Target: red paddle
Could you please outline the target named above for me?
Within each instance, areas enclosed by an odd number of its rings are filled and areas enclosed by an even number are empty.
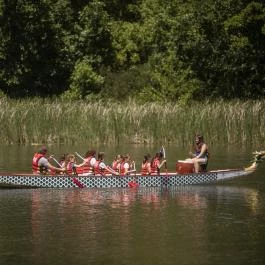
[[[79,181],[79,180],[74,177],[70,176],[71,177],[74,184],[76,184],[79,188],[83,188],[86,186]]]
[[[128,182],[128,186],[131,188],[135,188],[139,187],[139,184],[135,181],[136,171],[135,162],[133,162],[134,167],[132,171],[133,172],[134,170],[134,176],[133,181]]]
[[[139,184],[135,182],[135,179],[134,181],[130,181],[128,184],[128,185],[130,188],[134,188],[139,187]]]

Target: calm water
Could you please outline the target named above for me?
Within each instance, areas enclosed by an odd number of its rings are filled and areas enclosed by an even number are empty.
[[[0,264],[28,264],[87,264],[126,265],[134,264],[153,265],[157,264],[202,265],[208,264],[265,265],[265,162],[253,175],[214,185],[186,186],[168,189],[154,188],[124,189],[74,189],[0,190]],[[0,152],[0,161],[1,171],[12,171],[23,172],[30,171],[32,153],[37,149],[33,146],[24,147],[12,146],[2,148]],[[251,159],[251,152],[258,148],[253,147],[248,150],[235,148],[226,149],[218,147],[211,149],[211,160],[208,168],[229,168],[247,166]],[[186,150],[172,146],[166,148],[169,169],[174,169],[177,159],[184,159]],[[143,155],[146,151],[153,153],[157,151],[155,147],[130,146],[130,152],[139,165]],[[58,155],[62,153],[78,151],[82,154],[86,151],[83,146],[62,147],[50,146],[50,152]],[[127,151],[125,146],[114,148],[102,146],[96,148],[107,152],[106,160],[110,163],[115,153],[123,153]]]

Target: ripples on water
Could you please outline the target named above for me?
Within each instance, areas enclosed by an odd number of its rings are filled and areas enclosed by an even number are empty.
[[[186,186],[167,189],[155,188],[123,189],[70,189],[66,190],[54,189],[26,190],[0,190],[0,241],[1,245],[0,256],[0,264],[122,264],[203,264],[265,264],[264,249],[265,241],[264,237],[265,201],[264,190],[255,188],[236,187],[224,185],[211,185],[209,186]]]

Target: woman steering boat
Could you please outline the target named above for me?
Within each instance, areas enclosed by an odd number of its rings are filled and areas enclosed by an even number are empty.
[[[198,135],[198,133],[195,137],[195,140],[194,153],[190,152],[191,159],[194,164],[195,173],[197,173],[201,171],[204,171],[206,170],[206,168],[208,161],[209,156],[208,147],[206,143],[204,142],[203,137],[202,135]],[[204,170],[203,169],[204,166]]]

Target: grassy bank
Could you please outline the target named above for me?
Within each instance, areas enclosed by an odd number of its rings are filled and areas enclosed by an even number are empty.
[[[204,135],[207,142],[242,143],[259,143],[265,140],[265,121],[264,117],[265,101],[250,101],[212,102],[196,103],[186,106],[175,104],[164,104],[156,103],[140,105],[135,102],[129,102],[125,104],[111,103],[64,102],[55,100],[32,99],[19,101],[2,98],[0,102],[0,109],[1,143],[11,144],[16,143],[26,144],[39,143],[93,143],[116,143],[120,142],[129,143],[166,143],[171,142],[188,145],[195,132],[200,132]]]

